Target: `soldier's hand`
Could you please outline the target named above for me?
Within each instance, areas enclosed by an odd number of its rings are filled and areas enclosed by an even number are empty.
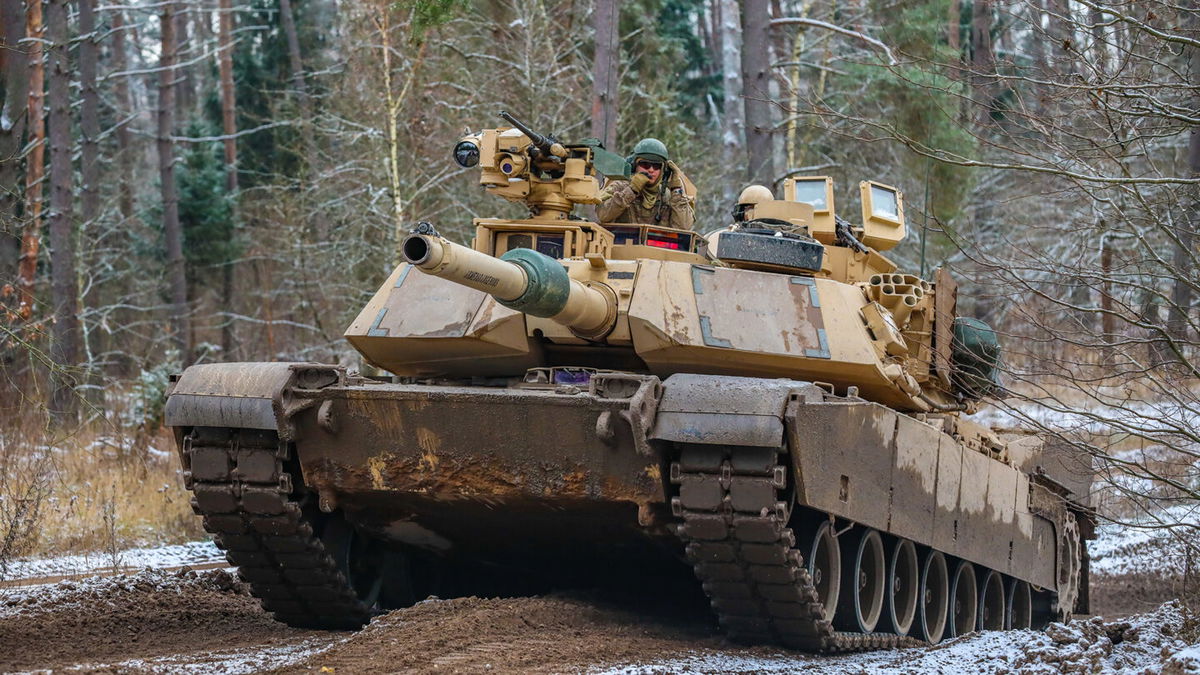
[[[669,189],[683,189],[684,187],[683,175],[677,165],[672,161],[668,161],[667,166],[670,176],[667,185]]]
[[[643,173],[638,172],[631,176],[629,183],[633,190],[637,193],[641,193],[646,186],[650,181],[650,177]]]

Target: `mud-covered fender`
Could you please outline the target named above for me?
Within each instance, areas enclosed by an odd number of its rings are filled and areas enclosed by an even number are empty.
[[[293,440],[290,417],[309,404],[311,400],[295,401],[288,395],[293,387],[315,389],[337,383],[345,373],[333,366],[311,363],[268,362],[264,363],[227,363],[194,365],[185,370],[169,392],[164,414],[165,425],[174,428],[198,426],[274,430],[285,440]]]
[[[784,416],[789,398],[794,395],[821,400],[822,391],[810,383],[791,380],[686,374],[674,374],[663,382],[664,391],[650,437],[655,440],[684,443],[734,445],[765,447],[782,447],[784,443]]]

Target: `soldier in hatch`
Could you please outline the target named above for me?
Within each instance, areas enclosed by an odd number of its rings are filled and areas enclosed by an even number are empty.
[[[681,229],[692,229],[694,221],[692,198],[688,193],[684,173],[670,160],[665,144],[655,138],[644,138],[635,145],[633,155],[633,172],[629,181],[613,180],[599,194],[603,201],[596,210],[601,223],[628,223],[651,224]]]

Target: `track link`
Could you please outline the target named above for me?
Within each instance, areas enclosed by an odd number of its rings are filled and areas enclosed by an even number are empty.
[[[216,542],[265,609],[273,613],[276,619],[295,627],[356,630],[366,624],[373,614],[371,607],[362,602],[321,537],[322,514],[308,515],[295,490],[295,482],[285,466],[291,455],[292,447],[270,431],[197,427],[184,438],[185,486],[193,492],[192,507]]]
[[[787,526],[792,509],[787,497],[787,467],[779,463],[780,451],[772,448],[687,445],[680,448],[679,459],[670,466],[670,480],[679,490],[672,500],[672,513],[683,521],[676,530],[686,546],[686,554],[706,592],[724,630],[736,642],[773,643],[806,651],[827,653],[871,650],[922,644],[913,638],[883,633],[860,634],[834,631],[796,542],[795,532]]]

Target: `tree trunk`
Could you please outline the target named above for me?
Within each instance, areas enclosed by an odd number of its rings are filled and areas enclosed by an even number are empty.
[[[961,58],[961,38],[960,34],[961,26],[961,0],[950,0],[947,15],[947,43],[950,49],[953,53],[956,65]],[[952,77],[958,74],[952,69]]]
[[[1100,296],[1102,313],[1101,320],[1101,328],[1104,342],[1111,345],[1116,339],[1116,324],[1112,279],[1112,248],[1108,238],[1102,235],[1101,246],[1101,292]],[[1105,224],[1101,220],[1099,231],[1104,232]]]
[[[744,0],[742,17],[743,41],[741,59],[748,160],[747,180],[773,188],[775,176],[770,100],[769,23],[769,0]]]
[[[78,49],[81,104],[80,114],[81,148],[81,210],[80,227],[82,231],[96,228],[101,218],[99,146],[100,132],[99,109],[99,98],[96,83],[99,38],[96,30],[93,0],[77,0],[81,38]],[[85,322],[80,325],[81,347],[81,360],[87,365],[89,384],[94,384],[92,365],[96,348],[94,336]],[[101,387],[88,387],[88,401],[94,404],[103,405]],[[80,301],[83,307],[93,306],[96,302],[95,285],[89,297],[81,297]],[[95,333],[103,339],[104,332]]]
[[[52,296],[54,321],[51,338],[50,355],[57,369],[72,369],[79,364],[79,314],[75,233],[73,213],[73,177],[70,87],[72,71],[69,59],[68,0],[49,0],[46,9],[46,26],[49,43],[48,112],[48,133],[50,144],[51,187],[50,210],[47,216],[51,250]],[[67,417],[76,409],[71,372],[56,369],[50,410],[57,416]]]
[[[99,182],[99,100],[96,83],[97,46],[93,0],[77,0],[79,12],[79,26],[82,40],[79,45],[79,69],[81,96],[80,129],[82,134],[81,167],[81,221],[84,228],[99,218],[100,213]]]
[[[19,315],[24,319],[31,318],[34,306],[34,287],[40,239],[45,147],[44,94],[45,70],[43,56],[44,29],[41,0],[30,0],[26,7],[26,35],[33,39],[28,52],[29,71],[28,96],[29,154],[27,158],[25,198],[26,202],[25,217],[18,271],[18,284],[20,295]]]
[[[1047,34],[1042,27],[1042,20],[1044,13],[1044,0],[1033,0],[1027,8],[1029,21],[1032,27],[1029,37],[1029,50],[1033,77],[1043,81],[1050,76],[1050,70],[1048,66],[1046,50],[1046,38]],[[1047,94],[1044,85],[1036,84],[1031,87],[1031,92],[1034,99],[1033,111],[1045,111]]]
[[[1194,297],[1193,285],[1196,281],[1195,265],[1195,236],[1200,227],[1200,185],[1192,184],[1183,200],[1189,206],[1184,217],[1177,220],[1180,224],[1175,231],[1177,241],[1173,255],[1172,273],[1171,308],[1168,319],[1168,330],[1173,338],[1185,341],[1189,339]],[[1193,126],[1189,133],[1188,158],[1189,177],[1200,180],[1200,128]],[[1194,87],[1200,87],[1200,49],[1192,46],[1189,55],[1189,67],[1191,83]],[[1190,27],[1195,30],[1200,22],[1196,14],[1197,2],[1193,0],[1187,5],[1191,12],[1189,16]],[[1192,93],[1193,103],[1200,99],[1200,94]]]
[[[195,84],[193,74],[193,68],[189,65],[178,65],[179,61],[186,61],[190,58],[191,44],[189,33],[189,25],[190,11],[188,3],[180,3],[174,14],[174,33],[176,49],[176,75],[174,85],[176,109],[175,116],[176,122],[186,126],[188,118],[192,115],[195,95]]]
[[[304,72],[297,32],[290,0],[280,0],[280,20],[285,33],[288,48],[289,62],[292,79],[292,85],[296,93],[303,125],[312,125],[312,111],[304,76]],[[315,170],[317,159],[315,142],[310,129],[302,133],[305,152],[305,163],[310,171]]]
[[[601,140],[607,149],[615,151],[617,140],[617,133],[619,89],[619,24],[620,0],[596,0],[593,10],[592,22],[595,39],[595,51],[593,69],[593,90],[591,135]]]
[[[185,264],[183,254],[182,231],[178,211],[178,200],[174,175],[174,145],[171,137],[174,127],[174,67],[176,51],[174,31],[175,2],[166,2],[160,15],[161,49],[158,78],[157,144],[162,206],[162,221],[167,257],[167,277],[170,287],[171,313],[173,340],[183,364],[191,362],[191,337]]]
[[[127,76],[118,76],[114,82],[114,92],[116,99],[117,125],[115,133],[117,148],[116,160],[118,179],[118,205],[123,221],[128,221],[133,217],[135,206],[133,188],[134,184],[131,136],[126,119],[132,108],[129,85]],[[112,15],[113,38],[112,49],[113,68],[117,72],[124,72],[127,67],[125,33],[126,29],[123,10],[115,9]]]
[[[991,34],[992,24],[992,0],[974,0],[972,7],[972,72],[971,81],[977,112],[976,118],[977,126],[981,129],[988,127],[991,121],[993,79],[995,68]]]
[[[7,306],[10,301],[3,289],[17,276],[21,231],[18,221],[22,189],[19,157],[22,153],[28,103],[29,75],[26,52],[29,47],[18,43],[25,37],[25,16],[21,0],[0,0],[0,82],[4,96],[0,101],[0,305]],[[5,319],[0,312],[0,321]]]
[[[233,16],[232,0],[219,0],[219,35],[218,40],[220,49],[219,66],[224,153],[226,191],[235,206],[235,224],[237,220],[237,193],[239,188],[237,171],[236,112],[236,103],[232,61],[233,42],[232,38]],[[222,298],[224,306],[228,311],[233,305],[234,273],[234,261],[229,260],[223,268]],[[232,319],[227,317],[222,325],[222,352],[226,360],[232,360],[235,338]]]
[[[740,10],[738,0],[719,0],[720,22],[721,65],[724,96],[723,100],[722,137],[722,155],[725,166],[737,170],[747,165],[744,107],[742,100],[743,89],[741,65],[742,43],[742,30]],[[739,186],[730,181],[726,181],[722,204],[731,204],[738,194]]]
[[[1069,0],[1047,0],[1048,24],[1047,28],[1050,40],[1051,67],[1059,76],[1071,74],[1075,69],[1075,51],[1079,48],[1075,43],[1074,29],[1075,25],[1070,15],[1070,5]]]

